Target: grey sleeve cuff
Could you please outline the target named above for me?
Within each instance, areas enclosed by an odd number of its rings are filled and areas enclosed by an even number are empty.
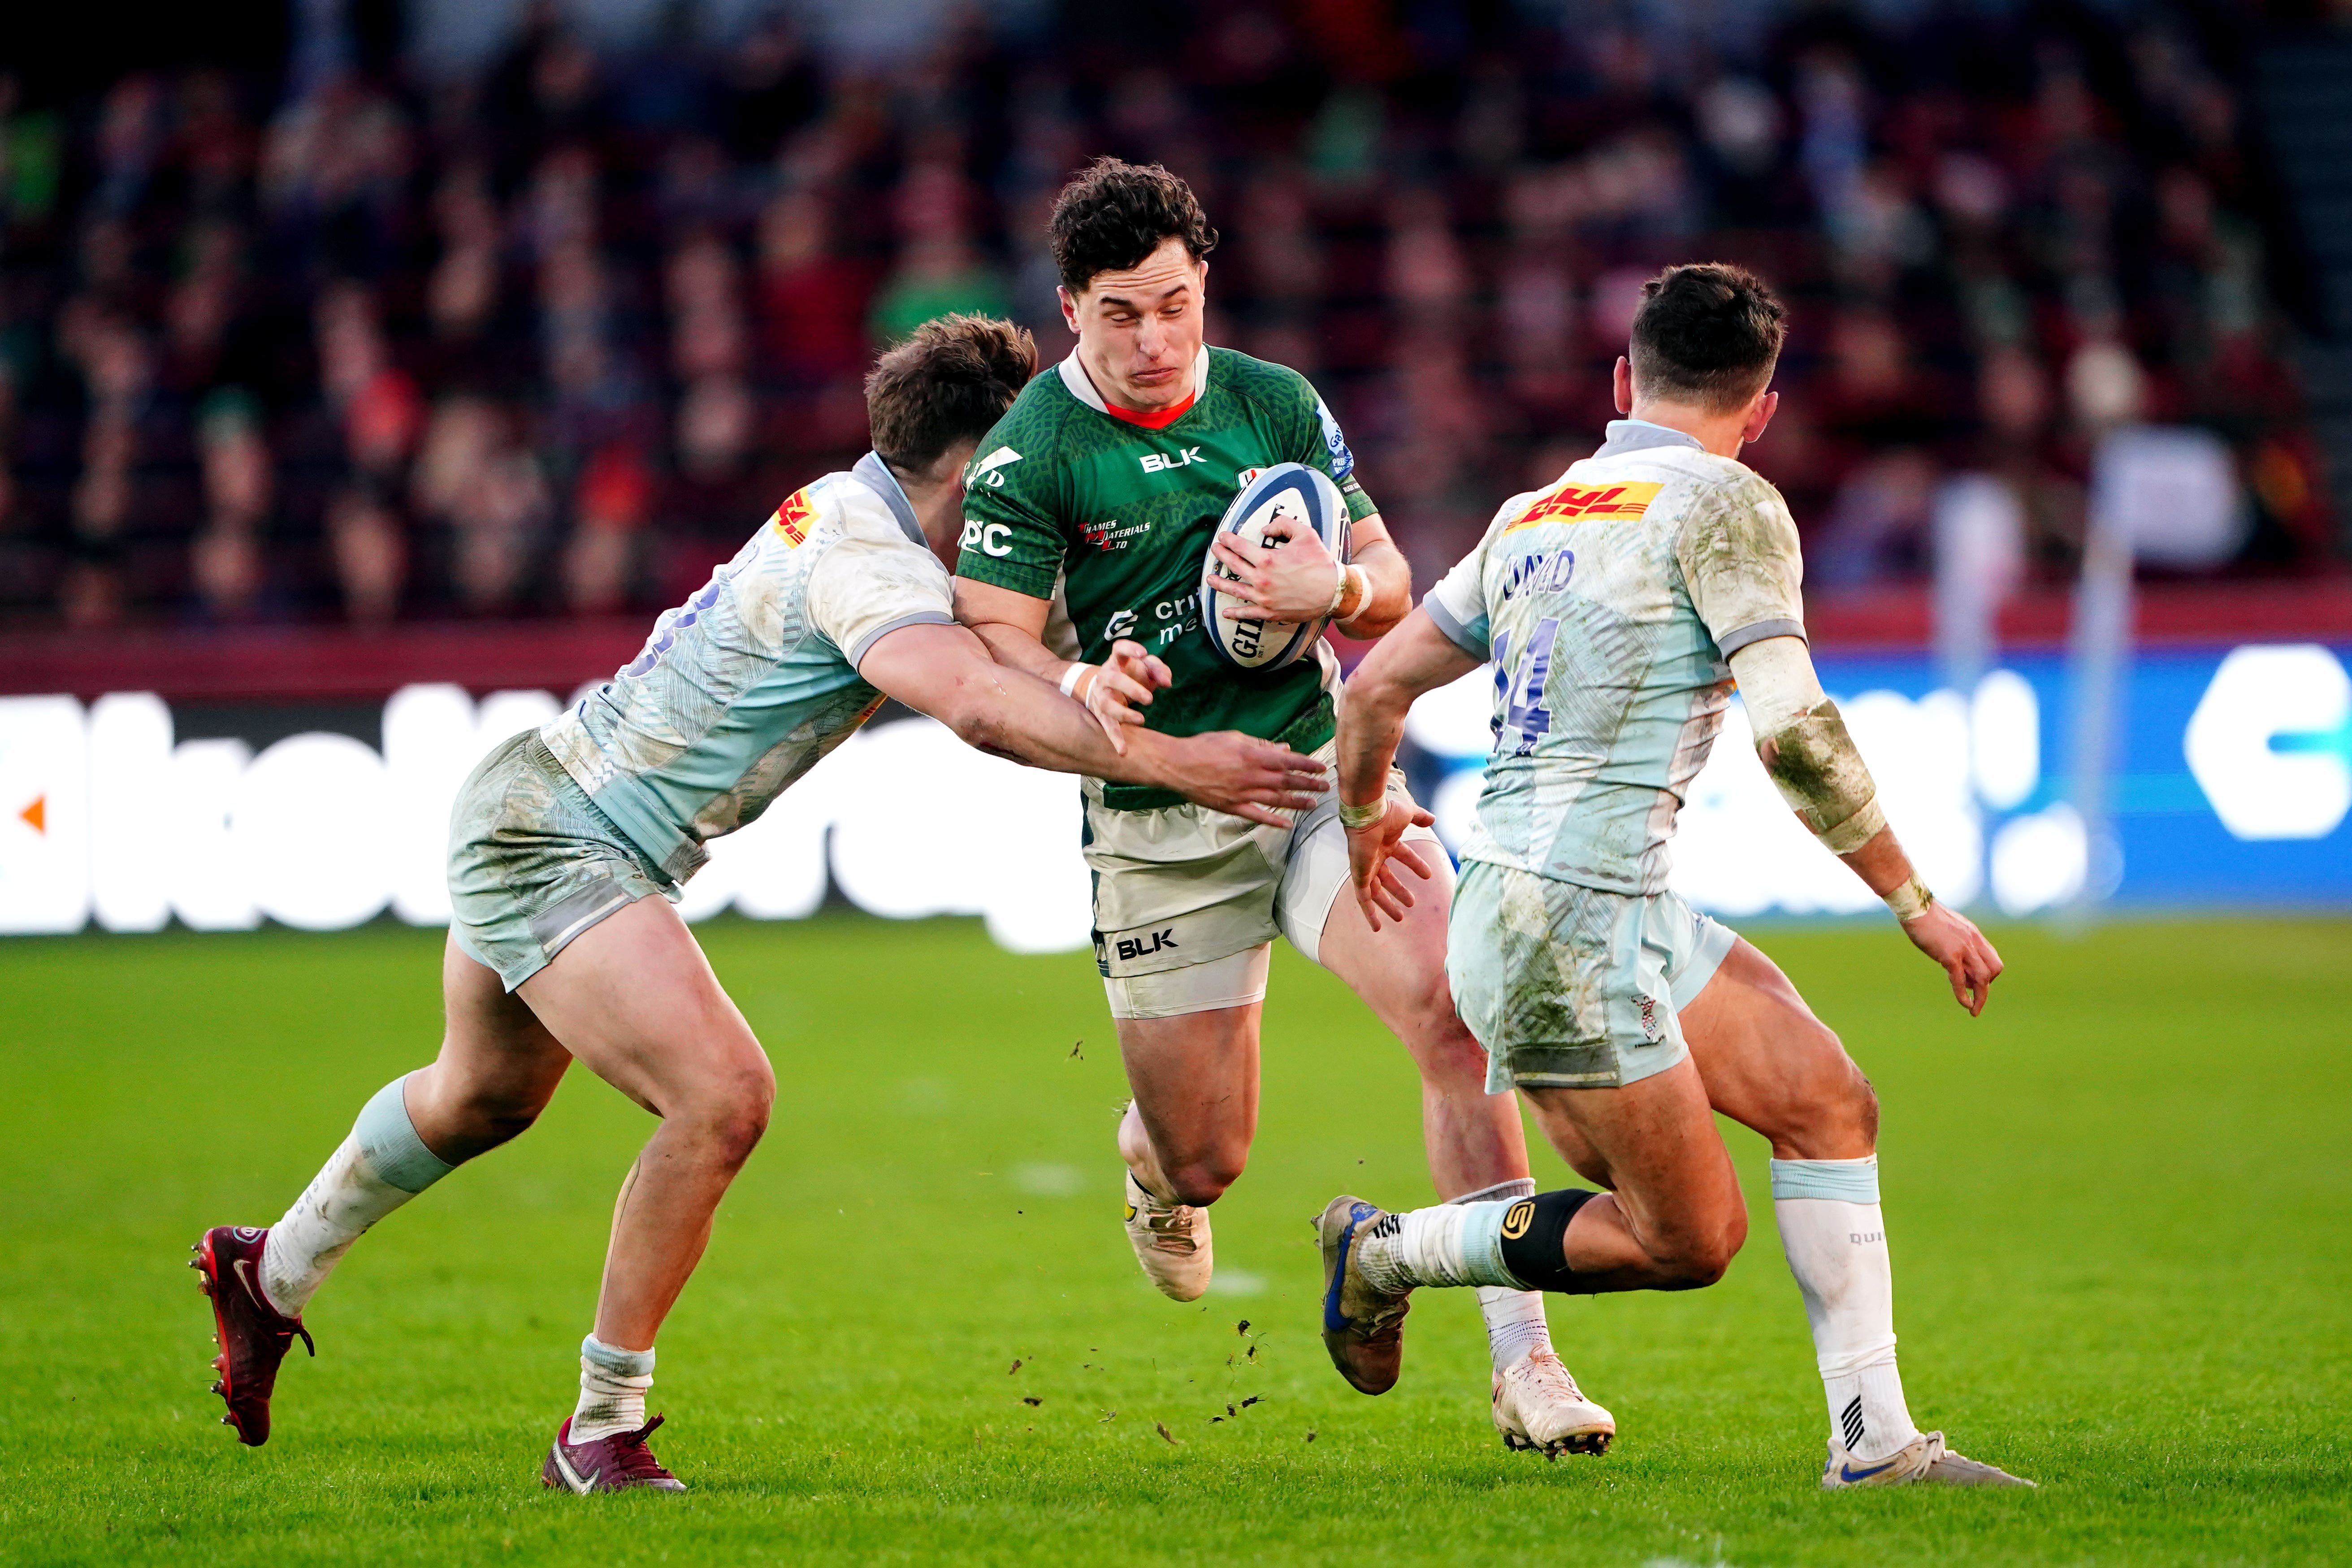
[[[1490,649],[1486,639],[1468,629],[1433,592],[1423,599],[1422,606],[1441,632],[1465,653],[1483,661],[1490,657]]]
[[[957,625],[954,616],[938,611],[919,611],[893,619],[866,634],[854,647],[844,651],[853,668],[857,668],[875,643],[894,631],[916,625]]]
[[[1793,637],[1806,641],[1806,632],[1801,621],[1787,618],[1778,618],[1754,622],[1719,636],[1716,639],[1720,651],[1726,658],[1739,650],[1761,641],[1782,637]]]

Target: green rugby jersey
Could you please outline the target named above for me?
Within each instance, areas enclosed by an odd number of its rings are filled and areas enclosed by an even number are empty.
[[[982,444],[967,471],[959,575],[1065,605],[1085,660],[1100,663],[1114,640],[1131,637],[1168,663],[1173,681],[1146,710],[1150,728],[1178,736],[1234,728],[1309,752],[1332,738],[1336,664],[1323,648],[1280,669],[1248,673],[1223,662],[1201,625],[1200,582],[1212,532],[1250,471],[1291,460],[1328,473],[1344,495],[1351,522],[1378,510],[1353,476],[1353,460],[1337,423],[1307,381],[1296,372],[1228,349],[1204,347],[1193,369],[1194,403],[1160,430],[1129,423],[1110,414],[1075,355],[1034,379]],[[1103,803],[1115,809],[1150,809],[1180,801],[1167,790],[1109,784]]]

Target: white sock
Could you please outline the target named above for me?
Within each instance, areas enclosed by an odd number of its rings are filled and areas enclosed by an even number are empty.
[[[1491,1363],[1497,1372],[1508,1369],[1537,1352],[1552,1350],[1541,1292],[1522,1290],[1514,1286],[1481,1285],[1475,1290],[1489,1340]],[[1531,1177],[1504,1182],[1448,1200],[1450,1205],[1496,1201],[1507,1202],[1534,1197],[1537,1189]]]
[[[369,1227],[455,1168],[431,1153],[417,1136],[404,1107],[403,1077],[380,1090],[362,1110],[352,1131],[268,1236],[259,1268],[262,1291],[281,1313],[297,1318],[343,1254]]]
[[[1551,1352],[1552,1346],[1545,1314],[1542,1293],[1506,1286],[1479,1286],[1475,1292],[1483,1313],[1489,1341],[1492,1366],[1498,1372],[1507,1370],[1538,1352]]]
[[[1875,1155],[1856,1161],[1771,1161],[1775,1214],[1788,1260],[1804,1300],[1822,1376],[1832,1441],[1864,1464],[1890,1457],[1919,1436],[1908,1412],[1897,1367],[1892,1317],[1891,1267],[1879,1197]]]
[[[656,1355],[654,1351],[630,1352],[604,1344],[592,1334],[582,1342],[580,1396],[571,1424],[569,1443],[581,1444],[637,1429],[646,1424],[646,1396],[652,1384]]]
[[[1394,1291],[1421,1287],[1504,1286],[1521,1290],[1525,1286],[1502,1265],[1501,1225],[1509,1202],[1460,1202],[1391,1215],[1358,1234],[1354,1243],[1360,1270],[1376,1288]]]

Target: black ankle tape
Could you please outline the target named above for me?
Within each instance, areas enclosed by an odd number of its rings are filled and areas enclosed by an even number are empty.
[[[1531,1289],[1560,1293],[1591,1293],[1587,1279],[1568,1268],[1564,1255],[1564,1235],[1572,1218],[1584,1204],[1600,1195],[1596,1191],[1564,1188],[1513,1203],[1505,1214],[1501,1232],[1501,1255],[1506,1268]]]

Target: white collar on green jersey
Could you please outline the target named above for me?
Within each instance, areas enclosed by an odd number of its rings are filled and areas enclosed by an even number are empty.
[[[1593,454],[1596,458],[1608,458],[1652,447],[1679,446],[1705,451],[1704,443],[1687,433],[1644,420],[1625,418],[1611,421],[1606,426],[1604,445]]]
[[[895,475],[877,452],[870,451],[852,467],[850,475],[874,491],[888,507],[900,528],[916,545],[929,548],[915,511]]]
[[[1106,402],[1095,386],[1080,362],[1076,348],[1057,367],[1063,383],[1072,395],[1096,411],[1108,413]],[[1192,367],[1192,395],[1196,400],[1205,390],[1210,363],[1209,347],[1204,343],[1199,352]]]

